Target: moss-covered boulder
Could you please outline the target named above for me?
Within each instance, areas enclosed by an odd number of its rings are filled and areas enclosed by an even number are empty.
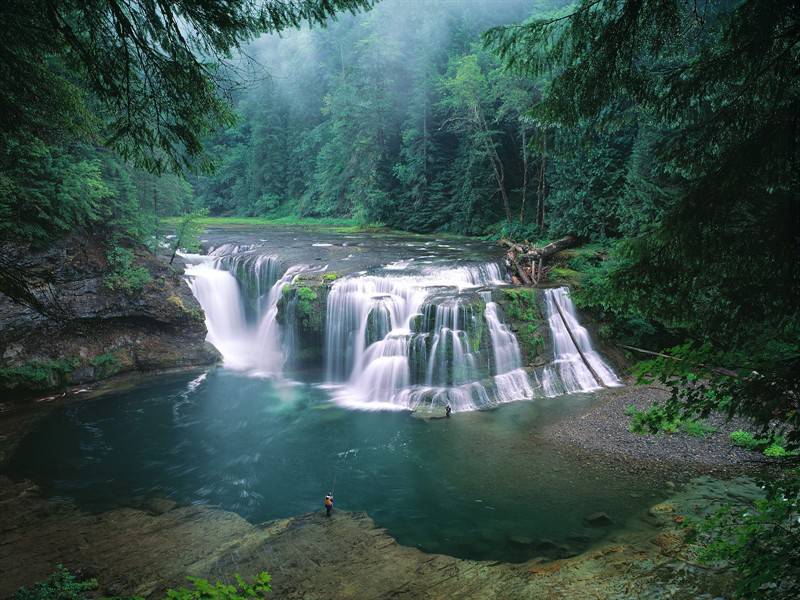
[[[315,368],[323,366],[324,353],[327,299],[331,287],[336,278],[330,274],[304,273],[297,276],[294,281],[284,287],[278,303],[277,319],[282,328],[284,346],[287,350],[287,364],[293,368]]]
[[[549,359],[550,353],[548,349],[549,333],[540,298],[537,290],[533,288],[521,287],[506,287],[495,291],[496,300],[503,310],[506,322],[517,337],[525,367],[544,365]]]

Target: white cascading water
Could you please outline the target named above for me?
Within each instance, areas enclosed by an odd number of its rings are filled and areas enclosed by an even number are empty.
[[[427,268],[416,274],[398,274],[409,265],[392,265],[379,274],[349,276],[335,282],[328,296],[326,323],[326,379],[335,388],[333,396],[341,404],[362,409],[413,409],[423,406],[442,407],[448,404],[456,411],[473,410],[540,395],[553,396],[622,385],[618,377],[593,348],[587,330],[579,324],[567,287],[543,291],[547,318],[553,343],[553,361],[545,367],[529,375],[523,367],[519,345],[490,292],[476,288],[506,284],[495,262],[446,268]],[[224,245],[206,256],[184,255],[189,263],[186,273],[190,287],[205,311],[208,340],[222,353],[225,367],[266,375],[280,375],[286,359],[282,333],[276,318],[282,291],[302,272],[326,270],[297,264],[284,271],[277,258],[246,246]]]
[[[566,393],[585,392],[599,389],[603,386],[613,387],[623,385],[612,369],[593,348],[588,332],[578,321],[568,288],[544,289],[546,313],[552,338],[554,357],[553,362],[543,369],[541,383],[545,396],[554,396]],[[585,362],[590,364],[600,381],[595,376]]]
[[[497,304],[491,300],[491,292],[480,292],[486,303],[484,315],[488,327],[492,342],[495,372],[494,379],[497,393],[501,400],[506,402],[521,398],[528,398],[534,395],[528,376],[523,367],[520,349],[516,337],[499,317]]]
[[[247,370],[259,375],[280,375],[286,358],[282,348],[280,327],[276,319],[278,302],[284,289],[299,273],[317,269],[302,265],[292,266],[282,274],[276,257],[253,252],[247,247],[225,245],[211,252],[208,256],[184,255],[189,262],[185,272],[191,290],[203,308],[208,332],[207,340],[222,353],[224,366],[236,370]],[[254,317],[247,319],[248,300],[254,301],[255,305],[250,307]]]
[[[413,409],[423,404],[442,407],[448,403],[454,411],[479,409],[503,402],[534,397],[516,349],[517,359],[512,368],[511,359],[498,363],[493,383],[487,365],[479,365],[479,348],[473,348],[469,333],[482,330],[485,315],[474,312],[475,294],[461,294],[477,287],[505,283],[497,263],[430,270],[415,276],[377,275],[349,277],[336,282],[328,297],[326,328],[326,363],[328,382],[341,384],[333,395],[343,405],[364,409]],[[504,347],[499,350],[501,355],[510,351]],[[488,323],[491,337],[493,325]]]
[[[222,355],[226,366],[236,369],[244,369],[249,366],[248,353],[250,337],[243,304],[240,299],[239,285],[234,276],[229,272],[215,268],[211,261],[205,261],[186,266],[186,275],[190,288],[205,312],[205,322],[208,333],[206,338]]]

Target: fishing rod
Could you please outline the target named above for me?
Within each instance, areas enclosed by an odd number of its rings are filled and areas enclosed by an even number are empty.
[[[340,464],[339,465],[338,460],[334,470],[333,482],[330,490],[330,495],[333,496],[334,492]],[[348,449],[343,453],[344,455],[343,462],[347,461],[351,452],[356,455],[357,451],[356,449]],[[339,456],[341,457],[341,453]]]

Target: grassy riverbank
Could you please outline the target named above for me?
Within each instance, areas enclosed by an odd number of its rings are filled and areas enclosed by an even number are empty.
[[[292,215],[278,217],[241,217],[237,216],[225,217],[215,216],[199,217],[196,222],[205,227],[259,226],[288,226],[330,230],[349,233],[371,231],[389,231],[382,224],[378,223],[363,224],[351,218],[322,218],[300,217]],[[179,224],[183,217],[166,217],[161,220],[162,225],[173,227]]]

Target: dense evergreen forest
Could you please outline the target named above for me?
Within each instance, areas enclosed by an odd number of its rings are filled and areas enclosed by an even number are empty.
[[[665,419],[704,416],[713,411],[752,417],[765,435],[791,450],[800,443],[800,162],[800,2],[760,0],[541,0],[405,0],[203,1],[115,0],[7,0],[0,9],[0,237],[3,243],[41,247],[74,231],[90,232],[106,245],[110,264],[123,278],[136,276],[130,247],[158,248],[159,219],[205,209],[213,216],[348,218],[360,224],[421,232],[442,232],[544,242],[570,234],[599,251],[570,265],[581,274],[575,301],[602,322],[609,338],[663,354],[639,366],[641,377],[670,383],[672,399],[643,419],[655,431]],[[26,273],[0,259],[0,289],[14,300],[31,302],[36,295],[25,286]],[[759,544],[789,546],[798,535],[793,531],[750,531]],[[796,475],[772,496],[798,493]],[[757,556],[757,545],[736,549],[743,561]]]

